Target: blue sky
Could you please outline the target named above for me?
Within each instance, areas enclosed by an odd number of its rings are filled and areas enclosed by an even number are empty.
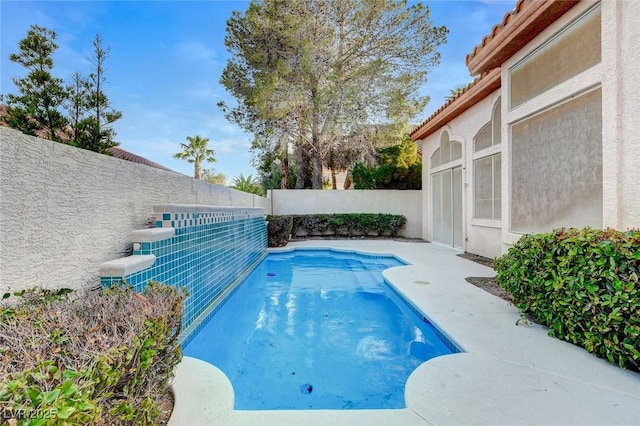
[[[0,94],[17,93],[11,77],[26,75],[23,68],[9,61],[9,55],[17,51],[18,42],[25,36],[32,23],[57,31],[59,48],[54,55],[54,75],[67,80],[74,71],[89,74],[93,37],[99,32],[106,46],[111,46],[111,57],[106,61],[108,85],[106,92],[114,108],[123,112],[123,118],[114,124],[121,147],[187,175],[193,175],[193,165],[171,158],[186,137],[197,134],[210,138],[210,145],[216,152],[217,163],[203,166],[224,174],[229,178],[256,173],[251,164],[249,149],[251,137],[226,120],[216,105],[221,100],[234,102],[218,81],[228,57],[224,44],[225,24],[233,10],[246,10],[249,1],[11,1],[1,0],[0,5]],[[516,0],[448,1],[425,1],[430,8],[434,25],[446,25],[450,31],[447,44],[440,48],[442,59],[440,65],[431,71],[428,82],[423,90],[432,100],[415,122],[422,121],[444,103],[449,90],[471,81],[464,58],[515,4]]]

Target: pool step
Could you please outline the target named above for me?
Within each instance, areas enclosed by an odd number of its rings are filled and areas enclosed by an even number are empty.
[[[384,290],[381,284],[382,282],[382,277],[380,273],[371,271],[366,268],[364,264],[360,261],[349,259],[345,259],[345,262],[349,268],[353,271],[355,277],[362,290],[362,291],[374,293],[384,293]]]

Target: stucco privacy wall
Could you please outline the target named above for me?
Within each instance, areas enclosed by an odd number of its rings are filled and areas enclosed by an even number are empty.
[[[501,241],[502,225],[500,221],[473,219],[473,196],[472,177],[473,140],[480,129],[491,120],[492,109],[500,94],[498,89],[484,99],[423,140],[423,190],[422,201],[425,211],[422,224],[422,234],[424,239],[432,240],[432,225],[431,221],[433,204],[430,181],[431,173],[431,164],[430,159],[434,152],[440,145],[440,140],[443,132],[448,132],[451,141],[456,141],[462,143],[462,160],[463,186],[462,190],[463,228],[464,251],[492,258],[499,256],[501,252]]]
[[[408,219],[405,228],[399,234],[408,238],[422,238],[421,225],[422,221],[421,190],[362,190],[340,191],[290,190],[271,190],[270,194],[272,206],[271,210],[275,215],[302,214],[359,213],[376,213],[399,214],[403,215]]]
[[[640,228],[640,87],[638,83],[640,74],[640,1],[604,1],[602,7],[602,56],[603,120],[603,187],[604,225],[623,230],[629,228]]]
[[[130,248],[131,231],[144,227],[148,219],[154,215],[153,205],[172,203],[229,206],[263,207],[269,212],[270,205],[265,198],[196,180],[190,177],[28,136],[12,129],[0,127],[0,226],[2,230],[0,241],[0,293],[36,286],[80,288],[99,284],[98,274],[100,263],[125,256]]]

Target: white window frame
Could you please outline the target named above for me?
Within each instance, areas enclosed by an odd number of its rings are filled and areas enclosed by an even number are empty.
[[[476,217],[476,199],[475,160],[479,160],[487,157],[491,157],[500,154],[501,163],[503,161],[502,148],[501,128],[496,129],[495,122],[495,116],[502,114],[502,109],[501,96],[495,102],[492,109],[491,120],[480,128],[476,135],[490,125],[492,129],[492,145],[476,152],[475,149],[475,136],[473,140],[472,167],[472,215],[471,224],[475,226],[498,228],[502,228],[502,210],[499,218],[495,218],[495,211],[493,218]],[[494,169],[492,160],[492,202],[495,202],[495,189],[496,185]],[[502,190],[503,192],[502,183],[501,181],[501,192],[500,197],[502,205]],[[502,170],[501,172],[501,180],[502,178]]]

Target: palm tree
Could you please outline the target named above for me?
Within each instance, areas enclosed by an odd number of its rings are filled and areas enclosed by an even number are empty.
[[[245,177],[241,173],[239,176],[233,179],[233,185],[230,187],[241,191],[264,196],[265,192],[260,183],[258,179],[253,177],[252,175]]]
[[[216,162],[215,153],[213,149],[208,149],[207,146],[209,139],[197,135],[192,137],[190,136],[187,137],[188,144],[182,143],[180,145],[183,151],[173,155],[174,158],[183,159],[190,163],[194,163],[194,177],[197,179],[201,179],[202,173],[201,165],[203,161],[210,162]]]
[[[444,99],[447,101],[452,101],[466,89],[467,85],[463,85],[454,89],[450,89],[450,94]]]

